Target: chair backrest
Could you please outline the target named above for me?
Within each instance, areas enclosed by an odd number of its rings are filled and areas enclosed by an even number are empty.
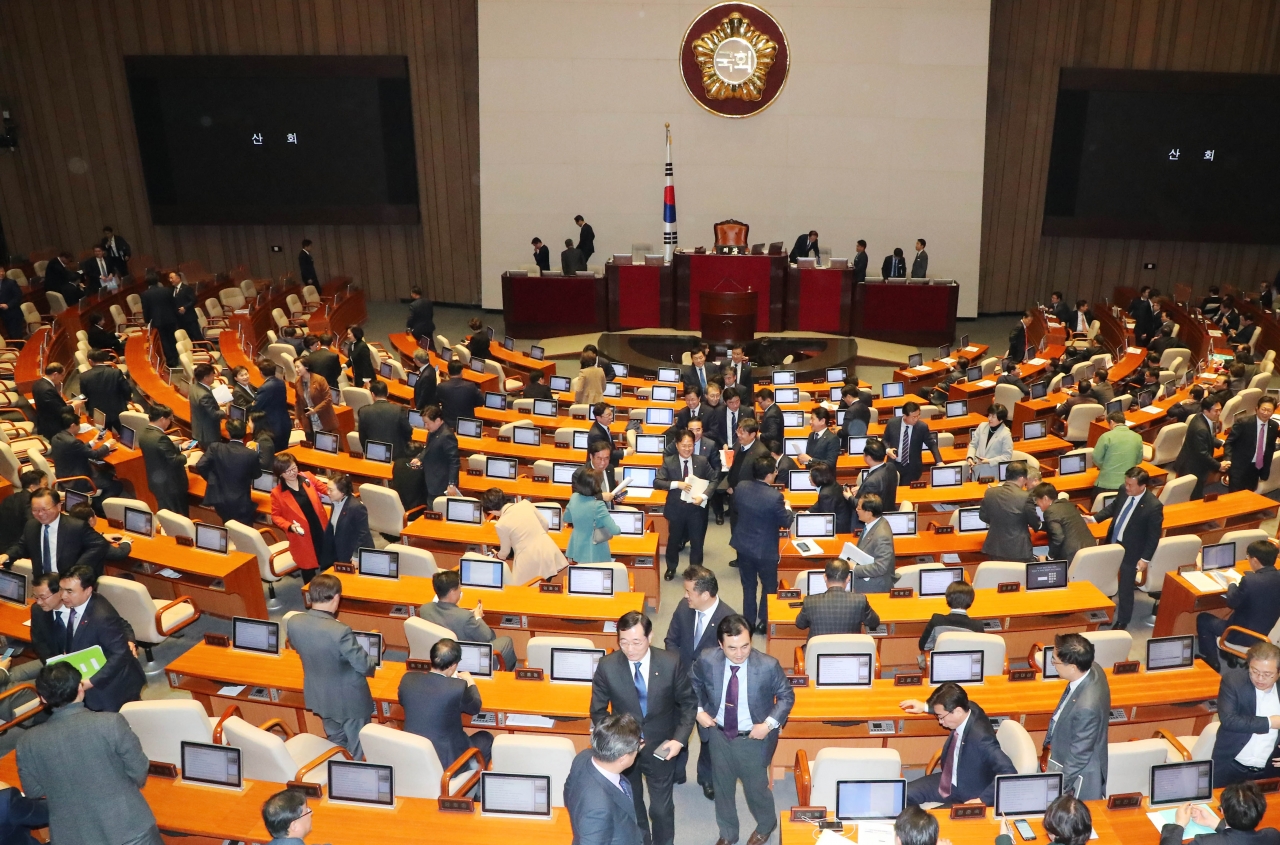
[[[256,555],[259,567],[260,577],[263,581],[272,582],[280,580],[272,571],[270,564],[271,551],[260,533],[251,527],[234,520],[225,522],[230,543],[236,551]]]
[[[524,419],[508,422],[499,427],[499,436],[508,438],[513,437],[512,431],[518,427],[534,427],[534,423],[530,420]],[[522,401],[527,401],[532,402],[532,400],[516,400],[517,402]]]
[[[1091,361],[1081,361],[1073,366],[1070,372],[1077,382],[1079,382],[1084,372],[1092,372],[1093,366]]]
[[[200,703],[192,699],[166,698],[126,702],[119,711],[140,741],[143,752],[150,761],[181,764],[181,741],[211,743],[213,724]]]
[[[824,573],[824,569],[809,569],[797,572],[795,576],[795,581],[792,586],[800,591],[801,596],[804,597],[808,595],[808,584],[810,573]],[[901,581],[895,582],[895,586],[901,586]],[[915,580],[918,588],[918,573]]]
[[[812,761],[811,772],[812,787],[809,805],[832,808],[836,806],[836,782],[843,780],[891,779],[901,778],[901,757],[898,750],[890,748],[864,748],[828,747],[819,750]]]
[[[41,260],[34,262],[33,267],[35,273],[38,278],[41,278],[45,276],[45,271],[50,260],[45,260]]]
[[[56,315],[61,313],[67,309],[67,304],[65,298],[58,292],[46,290],[45,292],[51,314]]]
[[[747,246],[749,238],[749,225],[733,219],[728,219],[713,225],[716,246],[736,246],[743,247]]]
[[[996,732],[996,740],[1015,767],[1017,774],[1029,774],[1039,772],[1038,749],[1034,741],[1024,727],[1015,719],[1005,719],[1000,724]]]
[[[588,649],[596,647],[591,639],[582,637],[560,636],[544,636],[539,635],[529,638],[526,647],[526,667],[531,668],[542,668],[549,676],[550,670],[551,648],[569,648]]]
[[[131,508],[141,510],[152,514],[152,509],[146,502],[136,499],[121,497],[111,497],[103,500],[102,504],[104,515],[109,519],[123,521],[125,508]]]
[[[1014,449],[1011,453],[1011,457],[1013,461],[1022,461],[1026,464],[1029,471],[1038,472],[1040,467],[1040,463],[1038,459],[1029,453]]]
[[[1132,635],[1123,629],[1118,631],[1090,631],[1082,632],[1082,636],[1093,644],[1095,651],[1094,662],[1104,669],[1110,669],[1115,663],[1128,660],[1132,645]]]
[[[432,647],[442,638],[457,639],[458,635],[450,629],[435,623],[416,617],[410,617],[404,621],[404,629],[409,648],[408,658],[413,659],[429,660]]]
[[[290,754],[283,741],[278,735],[255,726],[237,716],[231,716],[222,723],[224,744],[240,748],[241,754],[242,776],[248,780],[256,780],[282,784],[294,780],[299,767]]]
[[[1026,580],[1026,562],[999,561],[982,561],[975,570],[973,578],[973,589],[995,589],[999,583],[1017,582],[1025,588]]]
[[[471,358],[470,350],[463,344],[456,344],[453,348],[456,357],[460,360],[464,367],[469,365]]]
[[[1102,593],[1108,597],[1116,595],[1118,591],[1118,571],[1123,558],[1124,550],[1122,545],[1114,543],[1079,550],[1069,567],[1068,581],[1089,581],[1099,588]]]
[[[440,784],[444,771],[439,757],[430,740],[416,734],[394,729],[375,723],[370,723],[360,730],[360,741],[368,763],[392,766],[396,794],[401,796],[418,798],[435,799],[440,797]]]
[[[228,309],[232,310],[243,309],[246,304],[246,299],[243,291],[235,287],[230,287],[219,291],[218,296],[222,304]]]
[[[631,592],[630,577],[626,564],[620,562],[611,560],[611,561],[586,563],[580,565],[598,568],[606,568],[612,572],[612,581],[615,593]],[[622,505],[617,509],[622,509]]]
[[[1207,725],[1197,737],[1195,742],[1188,750],[1191,754],[1193,760],[1200,761],[1211,759],[1218,731],[1221,723],[1215,720]]]
[[[295,378],[293,372],[293,361],[296,356],[294,347],[286,343],[270,343],[266,349],[266,357],[285,369],[285,379],[291,381]]]
[[[122,425],[132,428],[135,432],[140,433],[149,425],[149,422],[147,414],[135,411],[122,411],[120,414],[120,421]]]
[[[289,325],[289,319],[282,309],[278,308],[272,308],[271,315],[272,319],[275,325],[280,328],[283,328]]]
[[[404,527],[405,511],[398,493],[393,489],[372,483],[360,484],[359,492],[361,500],[365,505],[368,512],[369,524],[372,531],[399,537]]]
[[[7,271],[6,276],[18,283],[20,287],[28,287],[29,283],[27,278],[21,268],[15,268]]]
[[[31,469],[44,473],[49,480],[49,484],[53,485],[56,480],[56,474],[44,456],[43,452],[33,450],[29,450],[26,454],[27,459],[31,465]]]
[[[295,294],[287,294],[286,303],[291,313],[305,313],[305,310],[299,297]]]
[[[257,289],[252,279],[245,279],[240,282],[240,289],[244,297],[249,298],[256,298],[257,294]]]
[[[549,775],[551,779],[552,807],[564,807],[563,786],[576,753],[573,742],[565,737],[519,733],[513,734],[503,733],[494,737],[490,770],[503,773],[518,774]]]
[[[323,302],[322,298],[314,285],[306,285],[303,289],[303,300],[309,304],[319,304]]]
[[[1125,793],[1140,792],[1145,795],[1149,793],[1150,770],[1153,765],[1165,763],[1168,747],[1163,739],[1154,738],[1118,743],[1108,743],[1108,770],[1106,774],[1106,796]]]
[[[195,525],[192,520],[168,509],[161,509],[155,514],[165,534],[172,537],[185,537],[195,540]]]
[[[436,344],[438,349],[443,350],[451,348],[453,344],[448,338],[441,334],[436,334]]]
[[[401,575],[426,578],[431,578],[439,569],[433,554],[428,550],[396,543],[386,545],[383,551],[399,553],[399,570]]]
[[[138,643],[158,644],[167,638],[157,630],[155,619],[156,608],[146,587],[137,581],[104,575],[98,578],[96,591],[101,594],[132,627]]]
[[[349,406],[355,414],[361,408],[373,403],[372,393],[367,388],[349,387],[341,387],[341,393],[343,404]]]
[[[1271,372],[1261,371],[1252,377],[1248,386],[1251,389],[1257,389],[1264,392],[1268,387],[1271,379]]]
[[[220,302],[216,298],[210,297],[205,299],[205,308],[211,318],[223,318],[225,313]]]
[[[1102,405],[1094,403],[1084,403],[1075,405],[1071,410],[1068,417],[1065,439],[1072,442],[1083,442],[1087,440],[1089,431],[1089,424],[1095,420],[1103,417],[1105,412]]]
[[[994,403],[1003,405],[1008,411],[1011,419],[1013,415],[1014,409],[1017,403],[1022,400],[1022,394],[1021,390],[1018,386],[1010,384],[997,384],[994,391]]]
[[[1198,535],[1188,534],[1163,537],[1158,541],[1157,547],[1147,567],[1146,580],[1141,589],[1149,594],[1161,592],[1167,573],[1176,572],[1182,566],[1194,564],[1199,556],[1201,545],[1201,539]]]
[[[871,655],[873,673],[878,665],[878,649],[876,640],[868,634],[829,634],[810,637],[804,651],[806,673],[816,677],[818,655],[829,654],[841,655],[856,654]]]
[[[994,356],[984,359],[981,364],[983,378],[994,374],[998,368],[1000,359]]]
[[[21,489],[20,475],[23,469],[22,465],[8,443],[0,443],[0,475],[10,482],[14,489]]]
[[[1065,455],[1083,455],[1085,459],[1085,468],[1087,469],[1095,467],[1094,458],[1094,447],[1082,447],[1080,448],[1072,449],[1065,453]]]
[[[1190,501],[1191,495],[1198,480],[1194,475],[1182,475],[1168,482],[1164,485],[1158,498],[1160,502],[1166,506],[1179,503]]]
[[[282,615],[280,622],[280,638],[286,647],[292,647],[288,640],[288,627],[292,619],[297,616],[301,615],[306,611],[288,611]]]
[[[1003,637],[995,634],[978,633],[966,631],[948,631],[937,636],[934,652],[963,651],[981,650],[984,654],[984,675],[989,677],[1006,674],[1006,643]]]
[[[1112,356],[1108,353],[1103,353],[1092,356],[1089,360],[1095,372],[1103,370],[1109,370],[1112,365]]]
[[[1245,529],[1226,532],[1217,542],[1222,543],[1231,542],[1235,543],[1235,560],[1239,561],[1245,559],[1247,555],[1247,549],[1250,544],[1259,540],[1264,541],[1269,539],[1270,535],[1264,529]]]
[[[25,321],[30,326],[39,326],[41,322],[41,317],[39,312],[34,304],[30,302],[22,302],[20,309]]]
[[[1233,423],[1235,416],[1243,406],[1242,399],[1245,393],[1243,392],[1234,396],[1227,400],[1223,406],[1219,419],[1222,425],[1223,430],[1228,430]]]
[[[113,304],[108,307],[116,330],[120,332],[124,331],[128,324],[128,320],[126,314],[119,304]]]
[[[1157,432],[1152,445],[1152,456],[1151,463],[1158,465],[1169,463],[1176,459],[1180,451],[1187,432],[1187,424],[1182,421],[1165,425]]]

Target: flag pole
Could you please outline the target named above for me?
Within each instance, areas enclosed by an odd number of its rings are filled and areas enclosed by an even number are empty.
[[[673,259],[674,250],[678,243],[677,231],[675,227],[676,219],[676,212],[672,162],[671,155],[671,139],[670,124],[666,122],[666,156],[665,171],[666,183],[664,191],[663,217],[664,223],[664,254],[665,262],[670,263]]]

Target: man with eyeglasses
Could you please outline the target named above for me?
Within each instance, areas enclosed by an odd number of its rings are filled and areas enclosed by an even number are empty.
[[[1067,685],[1050,720],[1043,745],[1051,748],[1046,771],[1063,773],[1063,790],[1083,801],[1100,799],[1105,795],[1108,766],[1108,732],[1111,698],[1106,674],[1094,662],[1094,648],[1091,642],[1079,634],[1071,633],[1056,636],[1052,665]]]
[[[985,711],[969,698],[965,690],[958,684],[947,682],[935,689],[927,701],[905,700],[899,706],[907,713],[916,714],[931,713],[940,725],[950,732],[942,750],[940,773],[925,775],[912,783],[906,798],[907,805],[937,802],[947,805],[965,803],[994,805],[995,776],[1017,774],[1016,767],[1000,747]]]
[[[1276,683],[1280,670],[1280,646],[1264,641],[1253,645],[1246,654],[1247,672],[1228,672],[1223,675],[1218,696],[1218,708],[1220,725],[1213,752],[1214,787],[1279,776],[1280,766],[1277,762],[1277,740],[1280,735],[1280,695]]]
[[[263,820],[268,833],[273,837],[269,845],[304,845],[304,838],[312,829],[312,810],[307,806],[306,797],[302,792],[295,790],[285,790],[272,795],[264,804],[262,810]]]

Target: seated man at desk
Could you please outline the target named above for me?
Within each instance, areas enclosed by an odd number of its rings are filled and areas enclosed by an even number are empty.
[[[987,715],[977,703],[971,702],[964,688],[957,683],[948,682],[936,687],[927,701],[905,700],[900,705],[904,711],[914,714],[931,713],[942,727],[951,731],[941,751],[941,773],[928,775],[911,782],[906,799],[908,804],[941,803],[945,805],[965,803],[995,805],[995,776],[1017,774],[1015,766],[999,745]]]
[[[1208,612],[1199,613],[1195,619],[1201,659],[1220,672],[1220,657],[1217,642],[1220,635],[1230,626],[1240,627],[1266,636],[1280,617],[1280,571],[1276,567],[1278,547],[1268,540],[1260,540],[1249,544],[1246,554],[1250,572],[1237,582],[1228,584],[1224,600],[1233,613],[1225,619]],[[1247,645],[1251,639],[1242,640],[1233,633],[1227,640],[1236,645]]]
[[[432,668],[430,672],[407,671],[398,686],[398,700],[404,711],[404,730],[424,737],[431,741],[443,766],[449,766],[471,747],[477,748],[486,762],[491,759],[493,736],[489,731],[478,731],[468,736],[463,727],[462,714],[476,716],[482,709],[482,697],[470,674],[457,668],[463,653],[457,641],[443,637],[430,648],[430,660]]]
[[[269,845],[305,845],[304,838],[312,830],[312,811],[307,805],[307,796],[296,789],[286,789],[272,795],[264,804],[261,810],[265,828],[272,838]]]
[[[436,601],[422,606],[420,613],[422,619],[444,627],[452,631],[458,641],[492,643],[495,667],[507,671],[513,671],[516,665],[516,655],[512,639],[508,636],[496,636],[484,619],[482,605],[478,600],[475,609],[470,611],[457,607],[462,595],[459,573],[453,570],[441,570],[432,577],[433,586],[437,597]],[[498,663],[499,654],[502,662]]]
[[[869,603],[865,596],[848,590],[851,569],[847,561],[838,558],[827,562],[824,573],[826,591],[815,595],[807,595],[795,621],[796,628],[809,631],[808,637],[831,634],[862,634],[865,627],[869,631],[875,630],[880,624],[879,616]]]
[[[1192,805],[1189,801],[1178,807],[1175,814],[1175,822],[1166,824],[1161,829],[1160,845],[1177,845],[1183,841],[1185,828],[1192,821],[1214,830],[1213,834],[1200,834],[1193,837],[1197,845],[1225,845],[1229,843],[1257,843],[1261,845],[1277,845],[1280,841],[1280,832],[1273,828],[1256,829],[1267,811],[1267,800],[1252,781],[1226,786],[1219,799],[1219,807],[1223,815],[1221,820],[1204,805]]]

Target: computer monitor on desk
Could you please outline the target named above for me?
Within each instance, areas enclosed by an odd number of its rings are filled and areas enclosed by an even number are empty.
[[[366,654],[374,660],[374,668],[382,666],[382,647],[383,639],[381,634],[376,632],[353,631],[357,643]]]
[[[361,548],[356,552],[359,575],[392,579],[399,579],[399,571],[398,552],[385,551],[374,548]]]
[[[1063,776],[1062,772],[1019,775],[998,775],[995,780],[995,812],[997,817],[1013,817],[1022,818],[1043,816],[1049,805],[1062,794]]]
[[[672,386],[658,385],[654,385],[650,391],[650,395],[651,401],[672,402],[676,401],[676,387]]]
[[[135,448],[136,438],[136,431],[132,428],[122,425],[119,432],[119,440],[122,445],[131,449]]]
[[[820,688],[847,688],[870,687],[872,683],[872,654],[819,654],[816,659],[815,676],[815,685]]]
[[[657,369],[656,382],[677,383],[680,381],[680,372],[678,368],[670,367],[661,367]]]
[[[536,447],[541,446],[541,433],[539,429],[531,425],[513,426],[512,433],[512,439],[515,444],[520,445]]]
[[[552,391],[562,393],[571,391],[571,378],[564,376],[551,376],[549,379],[549,386]]]
[[[969,413],[967,400],[952,400],[946,402],[945,409],[945,418],[950,419],[965,417]]]
[[[883,517],[889,525],[894,536],[913,536],[917,534],[917,514],[913,511],[884,512]]]
[[[777,386],[788,386],[796,384],[796,372],[793,370],[775,370],[772,374],[772,385]]]
[[[154,537],[154,517],[152,513],[138,509],[127,507],[124,510],[124,530],[147,537]]]
[[[1059,589],[1065,589],[1068,585],[1068,560],[1049,560],[1048,561],[1028,563],[1026,569],[1026,588],[1028,592],[1040,590]]]
[[[444,519],[448,522],[481,525],[483,520],[481,505],[477,500],[457,497],[446,497]]]
[[[277,480],[275,475],[269,471],[264,471],[254,481],[252,485],[252,489],[259,492],[270,493],[275,485]]]
[[[228,530],[224,527],[212,525],[200,522],[195,522],[195,548],[221,554],[227,554],[229,546]]]
[[[618,510],[610,510],[609,514],[621,530],[621,534],[625,536],[643,536],[644,530],[645,513],[640,511]]]
[[[979,532],[988,530],[988,526],[980,517],[981,507],[969,507],[967,508],[960,508],[957,512],[957,528],[960,533],[968,533]]]
[[[464,555],[460,560],[459,571],[460,585],[467,587],[494,589],[503,589],[504,566],[502,561],[481,556],[471,557]]]
[[[584,683],[590,684],[600,660],[605,654],[604,649],[562,648],[552,647],[550,651],[550,680],[554,682]]]
[[[552,475],[551,479],[552,483],[565,485],[572,484],[573,477],[576,472],[581,466],[580,464],[556,462],[552,466]]]
[[[835,513],[817,513],[809,512],[796,514],[794,520],[793,536],[798,539],[819,538],[835,538]]]
[[[487,771],[481,773],[480,789],[481,793],[481,815],[488,816],[549,819],[551,815],[551,779],[549,775],[518,774]]]
[[[339,439],[337,434],[323,431],[317,431],[313,433],[313,439],[314,447],[317,451],[336,455],[339,450]]]
[[[664,453],[666,446],[666,441],[663,435],[638,434],[636,437],[636,444],[635,449],[637,454],[641,454],[660,455]]]
[[[926,569],[920,571],[920,597],[932,597],[945,596],[948,588],[951,584],[963,581],[963,571],[960,567],[950,568]]]
[[[476,677],[491,677],[493,669],[492,664],[492,644],[486,643],[459,641],[461,656],[458,666],[458,671],[465,671]]]
[[[603,392],[604,397],[609,398],[617,398],[621,396],[621,385],[616,382],[607,382]]]
[[[1211,760],[1155,764],[1150,769],[1149,794],[1149,804],[1153,807],[1203,801],[1207,801],[1212,797],[1213,765]]]
[[[806,583],[806,595],[818,595],[826,592],[828,588],[826,582],[824,570],[811,570],[806,573],[807,578]],[[848,578],[845,582],[845,592],[852,592],[853,588],[853,578]]]
[[[901,382],[890,382],[888,383],[882,383],[882,393],[881,395],[883,399],[900,398],[905,395],[905,383]]]
[[[279,623],[270,621],[239,617],[233,617],[232,645],[234,649],[262,654],[279,655]]]
[[[629,466],[623,468],[623,478],[629,482],[627,492],[637,498],[645,498],[653,495],[658,469],[650,467],[637,467]]]
[[[930,472],[930,486],[936,488],[958,487],[964,484],[964,466],[943,466],[941,467],[931,467]]]
[[[660,425],[671,426],[674,422],[674,409],[670,408],[655,407],[645,408],[645,423],[648,425]]]
[[[69,511],[78,505],[90,503],[90,495],[74,490],[69,489],[62,491],[63,497],[62,507],[63,511]]]
[[[826,368],[825,378],[827,382],[839,382],[844,383],[847,379],[847,368],[844,367]]]
[[[0,570],[0,600],[20,608],[26,609],[27,604],[27,577],[22,573],[9,570]]]
[[[1148,672],[1190,668],[1194,662],[1194,637],[1189,635],[1153,638],[1149,639],[1146,646],[1146,668]]]
[[[788,474],[787,485],[788,490],[795,492],[815,492],[817,489],[808,470],[799,469],[797,470],[790,470]]]
[[[836,818],[842,820],[894,820],[903,810],[905,805],[906,779],[887,779],[883,780],[844,780],[836,782]]]
[[[182,740],[180,744],[182,780],[208,786],[221,787],[239,790],[243,787],[243,778],[241,760],[241,748]]]
[[[562,527],[562,510],[559,504],[548,502],[539,502],[534,505],[536,510],[543,516],[548,526],[548,531],[555,532],[561,531]]]
[[[983,683],[984,673],[984,652],[980,650],[972,651],[934,651],[930,655],[930,684],[935,686],[948,681],[963,685]]]
[[[481,420],[474,418],[459,417],[457,421],[457,427],[456,432],[458,436],[467,437],[478,438],[482,437],[483,431],[483,424]]]
[[[1064,454],[1059,459],[1059,466],[1058,475],[1062,476],[1078,474],[1085,472],[1086,466],[1086,455],[1082,454]]]
[[[1047,436],[1047,421],[1041,420],[1036,420],[1023,423],[1022,432],[1022,439],[1027,440],[1040,439]]]
[[[487,477],[505,480],[515,480],[517,476],[518,462],[515,458],[486,457],[485,473]]]
[[[328,798],[329,802],[388,808],[395,807],[393,766],[352,761],[329,759],[328,764]]]
[[[792,387],[783,387],[775,389],[775,399],[778,404],[794,404],[800,402],[800,392],[798,388]]]
[[[1235,542],[1205,545],[1202,547],[1201,558],[1201,569],[1206,572],[1224,569],[1233,569],[1236,562]]]
[[[573,595],[598,596],[613,596],[615,592],[614,571],[611,567],[594,567],[586,564],[569,566],[565,569],[568,594]]]
[[[376,462],[388,464],[392,462],[392,445],[389,443],[371,440],[367,440],[365,444],[364,457],[368,460]]]

